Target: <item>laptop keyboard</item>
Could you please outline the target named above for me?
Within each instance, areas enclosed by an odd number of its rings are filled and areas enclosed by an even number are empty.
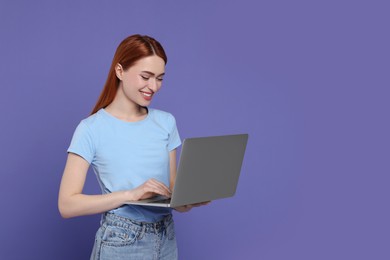
[[[163,204],[170,203],[171,199],[163,196],[160,196],[156,197],[150,200],[149,202],[156,203],[161,203]]]
[[[162,199],[160,200],[154,201],[154,203],[158,203],[167,204],[171,202],[171,199]]]

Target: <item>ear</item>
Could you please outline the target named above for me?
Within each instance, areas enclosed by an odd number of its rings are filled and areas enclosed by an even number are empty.
[[[116,75],[119,80],[122,80],[123,74],[123,69],[122,65],[118,63],[115,67],[115,71]]]

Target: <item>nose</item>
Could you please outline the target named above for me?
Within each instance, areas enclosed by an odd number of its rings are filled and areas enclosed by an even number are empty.
[[[157,92],[159,90],[160,86],[160,84],[156,78],[150,78],[148,86],[153,92]]]

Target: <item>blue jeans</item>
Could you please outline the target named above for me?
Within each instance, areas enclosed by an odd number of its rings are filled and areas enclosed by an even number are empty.
[[[96,234],[95,243],[90,260],[120,260],[126,259],[159,260],[176,260],[178,257],[176,239],[174,228],[174,223],[171,215],[169,215],[159,222],[151,223],[137,222],[127,218],[108,213],[103,216],[101,226]]]

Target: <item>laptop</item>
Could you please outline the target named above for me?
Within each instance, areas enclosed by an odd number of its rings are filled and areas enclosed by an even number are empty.
[[[135,205],[165,207],[174,208],[180,206],[210,201],[234,196],[237,186],[248,138],[248,134],[239,134],[235,135],[230,135],[192,138],[184,139],[181,152],[174,188],[170,199],[163,196],[158,196],[148,199],[128,202],[127,204]]]

